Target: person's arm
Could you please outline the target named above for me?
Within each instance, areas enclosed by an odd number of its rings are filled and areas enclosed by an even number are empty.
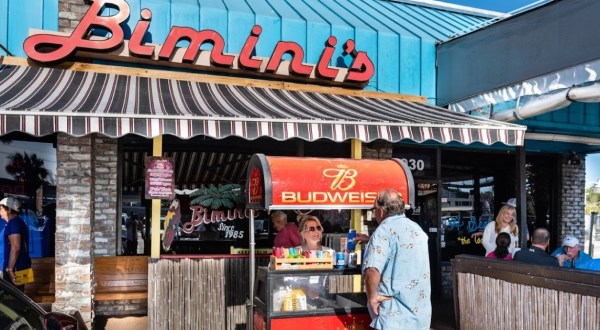
[[[379,295],[377,291],[378,286],[381,279],[381,276],[379,272],[376,268],[371,267],[366,269],[364,273],[366,292],[369,304],[372,310],[375,315],[379,315],[378,309],[381,302],[387,300],[391,299],[391,297],[383,296]]]
[[[357,233],[355,237],[353,239],[356,243],[360,243],[364,244],[368,243],[369,239],[369,237],[367,234],[361,233]]]
[[[485,228],[482,239],[482,243],[487,252],[489,252],[494,251],[496,247],[495,241],[496,240],[492,241],[492,236],[495,230],[494,229],[494,223],[489,223]]]
[[[16,280],[14,270],[20,251],[21,234],[11,234],[7,237],[9,237],[10,245],[10,249],[9,260],[7,264],[7,268],[6,270],[10,277],[12,281],[16,284]]]

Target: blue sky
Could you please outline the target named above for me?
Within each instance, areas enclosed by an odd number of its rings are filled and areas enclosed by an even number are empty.
[[[442,2],[450,3],[483,9],[501,12],[509,12],[535,2],[544,2],[539,0],[442,0]]]

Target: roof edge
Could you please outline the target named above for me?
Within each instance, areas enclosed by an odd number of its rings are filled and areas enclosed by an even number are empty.
[[[417,5],[430,8],[447,10],[459,13],[466,14],[483,17],[493,18],[497,18],[501,16],[505,16],[507,14],[505,13],[488,10],[481,9],[465,6],[448,3],[442,1],[430,0],[384,0],[384,1],[404,3]]]

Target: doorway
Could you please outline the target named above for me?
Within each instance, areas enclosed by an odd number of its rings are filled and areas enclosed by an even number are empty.
[[[420,180],[416,182],[416,193],[415,204],[409,217],[421,226],[428,236],[428,242],[430,269],[431,277],[432,295],[434,298],[439,295],[441,286],[439,244],[440,212],[439,205],[439,181],[435,180]]]

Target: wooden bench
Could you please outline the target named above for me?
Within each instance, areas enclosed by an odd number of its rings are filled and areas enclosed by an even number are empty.
[[[148,295],[148,256],[115,256],[113,257],[96,257],[94,260],[94,267],[96,284],[94,300],[99,301],[124,300],[135,299],[147,299]],[[25,294],[38,303],[51,303],[55,301],[55,259],[52,257],[44,258],[32,259],[32,267],[34,271],[35,281],[25,285]]]
[[[139,299],[148,299],[148,256],[117,256],[115,257],[96,257],[94,267],[96,286],[94,300],[100,301]]]
[[[47,257],[45,258],[40,258],[32,259],[32,268],[34,272],[34,282],[25,285],[25,294],[31,298],[34,301],[38,303],[51,303],[55,301],[55,261],[54,257]]]

